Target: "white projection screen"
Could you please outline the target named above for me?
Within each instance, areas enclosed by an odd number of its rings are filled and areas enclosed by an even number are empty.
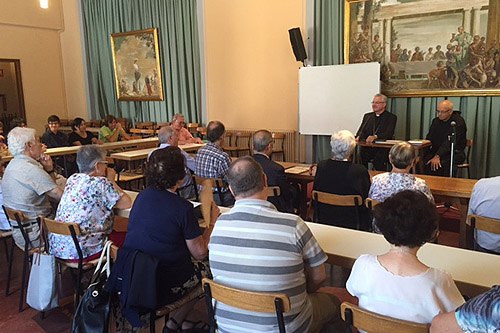
[[[374,95],[379,92],[379,84],[380,63],[364,63],[361,64],[303,67],[299,69],[299,133],[305,135],[330,135],[340,130],[348,129],[355,134],[361,122],[364,113],[371,111],[371,102]]]

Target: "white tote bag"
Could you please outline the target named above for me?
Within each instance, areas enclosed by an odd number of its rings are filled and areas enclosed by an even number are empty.
[[[45,253],[35,252],[33,256],[33,262],[29,279],[27,294],[27,304],[38,311],[46,311],[58,307],[58,294],[56,284],[56,260],[54,256]]]

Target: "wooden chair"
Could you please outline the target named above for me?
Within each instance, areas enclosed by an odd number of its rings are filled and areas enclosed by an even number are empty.
[[[381,201],[375,200],[370,198],[366,198],[365,200],[365,204],[367,208],[371,211],[375,208],[374,207],[381,203]]]
[[[319,214],[319,207],[318,203],[328,204],[334,206],[353,207],[356,212],[356,229],[360,231],[360,209],[363,204],[363,198],[359,195],[339,195],[313,190],[312,193],[312,197],[314,208],[314,222],[321,222],[318,220]]]
[[[203,141],[207,135],[207,128],[205,127],[198,127],[197,130],[199,136]]]
[[[140,138],[152,137],[153,136],[157,133],[156,132],[154,129],[145,129],[135,128],[131,128],[130,131],[131,134],[140,136]]]
[[[162,127],[169,126],[172,124],[169,122],[159,122],[156,125],[156,129],[158,130]]]
[[[240,157],[240,153],[243,152],[248,152],[248,155],[250,155],[250,147],[251,135],[250,133],[236,132],[235,135],[234,146],[230,146],[224,147],[222,148],[227,152],[228,152],[231,157],[233,156],[233,153],[237,153],[237,157]]]
[[[500,235],[500,219],[489,218],[478,215],[471,215],[473,214],[467,216],[467,220],[466,222],[473,230],[474,235],[476,229],[481,230],[487,232],[498,234]],[[468,244],[469,248],[477,249],[476,243],[473,244]]]
[[[222,193],[221,189],[227,187],[224,183],[224,181],[220,178],[209,178],[201,177],[193,174],[192,179],[192,183],[194,187],[195,191],[195,193],[196,201],[200,201],[200,197],[199,193],[198,186],[203,184],[208,180],[213,188],[217,188],[217,192],[219,196],[220,202],[224,204],[223,199]]]
[[[84,257],[77,236],[81,234],[80,224],[74,223],[61,222],[50,219],[40,215],[37,219],[39,224],[42,225],[45,231],[44,238],[45,244],[50,244],[49,241],[48,233],[58,235],[71,237],[74,245],[78,254],[78,262],[70,262],[64,259],[56,258],[56,262],[61,266],[66,267],[72,270],[72,274],[75,270],[77,274],[73,274],[75,281],[75,309],[78,304],[80,297],[83,292],[81,284],[81,280],[83,273],[93,268],[97,265],[99,258],[87,262],[83,262]]]
[[[279,186],[269,186],[268,189],[268,197],[277,197],[281,195],[280,188]]]
[[[228,147],[231,146],[232,142],[232,139],[233,133],[229,131],[226,131],[224,135],[224,147]]]
[[[197,123],[188,123],[187,126],[188,131],[192,134],[195,135],[193,134],[198,134],[197,129],[199,126],[199,124]]]
[[[60,119],[60,126],[71,126],[72,121],[71,121],[68,119]]]
[[[285,139],[285,134],[281,133],[272,133],[273,143],[273,150],[271,155],[271,159],[275,154],[281,154],[282,156],[282,161],[285,161],[284,143]]]
[[[228,287],[215,282],[210,279],[204,278],[202,282],[205,293],[207,309],[208,309],[210,324],[210,332],[215,332],[217,328],[214,306],[212,300],[212,298],[219,302],[223,303],[227,305],[248,311],[264,313],[276,313],[277,321],[280,333],[285,333],[285,326],[283,314],[289,311],[291,307],[289,296],[283,293],[268,293],[248,291]]]
[[[147,129],[154,130],[154,123],[152,122],[136,122],[135,124],[135,128],[140,129]]]
[[[472,139],[468,139],[466,143],[466,150],[465,155],[466,157],[464,163],[457,165],[457,168],[460,169],[466,169],[467,173],[467,178],[470,178],[470,164],[469,157],[473,141]]]
[[[341,305],[341,315],[347,326],[346,331],[348,333],[353,333],[353,326],[360,330],[372,333],[398,333],[402,332],[409,333],[429,333],[430,324],[422,324],[393,318],[368,311],[350,303],[344,302]]]
[[[91,126],[89,127],[97,127],[95,128],[101,127],[101,120],[90,120]]]
[[[19,312],[23,311],[23,307],[25,298],[25,292],[28,266],[32,258],[33,253],[38,249],[34,248],[30,240],[27,232],[25,228],[28,224],[28,220],[21,211],[17,210],[11,209],[5,206],[2,206],[5,214],[8,219],[10,224],[13,229],[19,229],[23,237],[25,243],[23,251],[24,255],[23,260],[23,268],[21,281],[19,305]],[[4,295],[8,296],[10,287],[12,267],[14,248],[15,250],[15,243],[13,239],[10,253],[9,264],[7,275],[6,291]],[[15,225],[11,222],[16,221]],[[33,222],[30,224],[34,224],[37,222]]]

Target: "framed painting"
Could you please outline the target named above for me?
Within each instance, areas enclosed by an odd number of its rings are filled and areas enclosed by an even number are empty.
[[[158,39],[157,28],[143,30],[111,34],[111,43],[112,47],[116,88],[118,101],[159,101],[163,100],[163,91],[159,58]]]
[[[345,0],[344,58],[346,63],[377,62],[381,64],[381,82],[382,92],[391,97],[444,96],[477,96],[500,95],[500,0]]]

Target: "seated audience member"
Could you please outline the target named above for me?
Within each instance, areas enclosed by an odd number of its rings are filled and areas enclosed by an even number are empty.
[[[454,155],[455,165],[463,163],[465,156],[464,150],[467,142],[466,134],[467,130],[465,121],[461,115],[461,112],[453,110],[453,103],[447,99],[438,104],[437,111],[438,116],[433,119],[428,133],[426,139],[431,141],[431,147],[427,152],[424,159],[426,166],[426,174],[441,176],[449,176],[450,172],[451,150],[451,143],[449,140],[454,128],[456,132],[456,143]],[[451,125],[455,122],[455,128]]]
[[[275,162],[270,159],[273,148],[273,141],[272,134],[266,130],[260,130],[253,134],[253,145],[254,153],[253,157],[262,167],[267,177],[268,186],[279,186],[281,194],[279,197],[269,197],[268,200],[275,205],[278,211],[292,213],[294,212],[294,203],[298,197],[298,190],[292,186],[286,177],[283,166]]]
[[[51,115],[48,119],[48,128],[41,138],[41,142],[48,148],[54,148],[65,147],[69,146],[68,136],[64,132],[59,131],[60,123],[60,118],[56,115]],[[63,156],[55,157],[54,160],[64,171],[66,177],[78,171],[75,162],[75,155],[67,155]]]
[[[15,128],[16,127],[26,127],[26,121],[22,118],[15,118],[11,120],[10,124],[10,128],[11,130]]]
[[[186,199],[192,198],[196,195],[192,184],[192,179],[190,170],[194,172],[195,170],[195,159],[183,150],[181,148],[181,152],[184,157],[186,161],[186,174],[184,178],[184,182],[179,186],[177,190],[182,197]],[[171,146],[178,147],[178,139],[176,131],[170,126],[165,126],[160,129],[158,133],[158,138],[161,145],[156,149],[162,149]],[[148,157],[149,158],[153,152],[152,150]]]
[[[389,154],[389,161],[392,166],[391,172],[384,173],[376,175],[372,178],[372,182],[368,197],[378,201],[383,201],[394,194],[403,190],[411,190],[420,191],[427,196],[430,202],[435,203],[431,192],[425,181],[409,173],[415,162],[415,149],[409,142],[401,142],[391,147]]]
[[[182,114],[178,113],[176,114],[175,114],[172,120],[172,126],[176,132],[179,139],[179,144],[196,143],[203,143],[203,141],[199,138],[194,138],[190,132],[184,127],[186,123],[185,122],[185,118]]]
[[[121,123],[118,123],[115,117],[109,114],[103,121],[104,125],[101,128],[99,132],[99,138],[103,143],[116,142],[120,140],[130,140],[131,138],[125,131],[122,127]]]
[[[417,253],[420,247],[437,236],[438,226],[438,220],[435,207],[423,193],[417,191],[405,190],[394,195],[375,207],[373,212],[376,226],[391,245],[391,249],[383,255],[362,255],[356,260],[346,285],[347,289],[351,295],[358,297],[360,307],[373,312],[399,319],[420,323],[430,323],[437,314],[450,311],[461,305],[464,301],[450,274],[435,268],[430,268],[418,260]]]
[[[146,176],[148,187],[137,196],[130,214],[128,229],[124,248],[131,249],[136,249],[159,259],[160,263],[157,273],[157,280],[162,282],[158,286],[158,298],[159,306],[178,300],[201,283],[201,277],[210,277],[210,271],[206,260],[208,245],[213,228],[220,212],[216,205],[212,203],[211,212],[211,218],[205,231],[201,231],[191,203],[176,194],[177,187],[181,185],[185,176],[185,159],[178,147],[171,146],[153,151],[146,167]],[[167,323],[167,328],[173,331],[180,329],[180,326],[190,309],[195,305],[191,302],[170,315],[170,319]]]
[[[220,178],[227,184],[227,174],[231,161],[229,156],[222,148],[224,141],[225,127],[220,121],[210,121],[207,127],[207,137],[209,142],[197,152],[195,160],[195,174],[201,177],[210,178]],[[221,191],[222,197],[222,203],[217,189],[213,187],[214,200],[217,205],[225,206],[229,206],[234,203],[234,199],[227,187],[223,187]]]
[[[56,115],[52,115],[48,117],[48,128],[41,138],[41,142],[46,145],[47,148],[53,148],[64,147],[68,146],[68,137],[64,132],[59,131],[60,123],[60,118]]]
[[[86,124],[84,118],[75,118],[72,125],[73,132],[69,136],[68,141],[70,145],[79,146],[83,145],[96,144],[102,144],[103,142],[97,139],[92,132],[86,130]]]
[[[83,234],[77,236],[84,258],[90,260],[98,258],[108,237],[118,246],[123,244],[125,233],[113,233],[114,214],[112,208],[125,209],[130,208],[132,203],[130,196],[123,191],[115,182],[116,171],[107,167],[106,153],[102,148],[95,146],[83,146],[77,152],[77,162],[80,172],[69,177],[56,214],[55,220],[65,222],[79,224]],[[61,259],[78,259],[78,254],[74,245],[73,239],[69,236],[50,234],[49,238],[50,248],[50,253]]]
[[[468,214],[478,215],[489,218],[500,219],[500,177],[494,177],[481,179],[476,183],[473,189],[470,201]],[[500,254],[500,235],[479,230],[477,230],[475,237],[475,248],[479,251]]]
[[[444,332],[449,333],[476,332],[498,332],[500,328],[500,285],[495,285],[488,291],[471,299],[454,311],[438,315],[433,319],[430,331],[432,333],[440,333]]]
[[[236,199],[234,207],[228,212],[220,216],[215,226],[209,245],[209,258],[214,281],[230,287],[257,292],[286,293],[291,297],[291,311],[284,314],[286,332],[319,332],[326,323],[332,321],[340,324],[340,301],[331,294],[316,292],[327,277],[323,263],[328,259],[307,226],[299,216],[280,212],[267,200],[267,180],[261,166],[250,156],[238,158],[230,167],[228,177],[230,188]],[[231,307],[219,302],[215,310],[218,327],[221,332],[277,332],[277,324],[275,315],[247,311]]]
[[[367,198],[370,187],[370,176],[365,166],[357,164],[353,164],[351,160],[356,144],[354,136],[350,131],[344,130],[336,133],[331,136],[331,145],[333,156],[331,159],[322,161],[318,164],[313,189],[318,191],[341,195],[360,195],[363,200]],[[322,223],[354,229],[356,228],[356,215],[355,208],[351,207],[338,207],[325,204],[317,203],[319,210],[318,220]],[[368,230],[369,226],[369,213],[364,204],[360,209],[360,225],[362,230]]]
[[[9,222],[3,210],[3,209],[0,208],[0,231],[6,231],[11,230],[11,227]],[[1,180],[3,176],[4,172],[4,165],[1,155],[0,157],[0,205],[3,205],[3,197],[1,184]]]
[[[56,176],[52,160],[49,156],[42,153],[42,145],[34,129],[28,128],[16,127],[10,131],[8,135],[9,149],[14,158],[9,163],[5,171],[2,181],[2,188],[4,205],[9,208],[21,211],[29,219],[25,225],[25,229],[28,233],[32,246],[37,247],[39,244],[39,228],[35,218],[39,215],[52,217],[53,213],[49,198],[57,202],[60,200],[63,190],[55,184]],[[13,229],[13,237],[15,242],[19,247],[24,248],[24,240],[20,231],[17,227]],[[13,220],[11,223],[17,224]]]

